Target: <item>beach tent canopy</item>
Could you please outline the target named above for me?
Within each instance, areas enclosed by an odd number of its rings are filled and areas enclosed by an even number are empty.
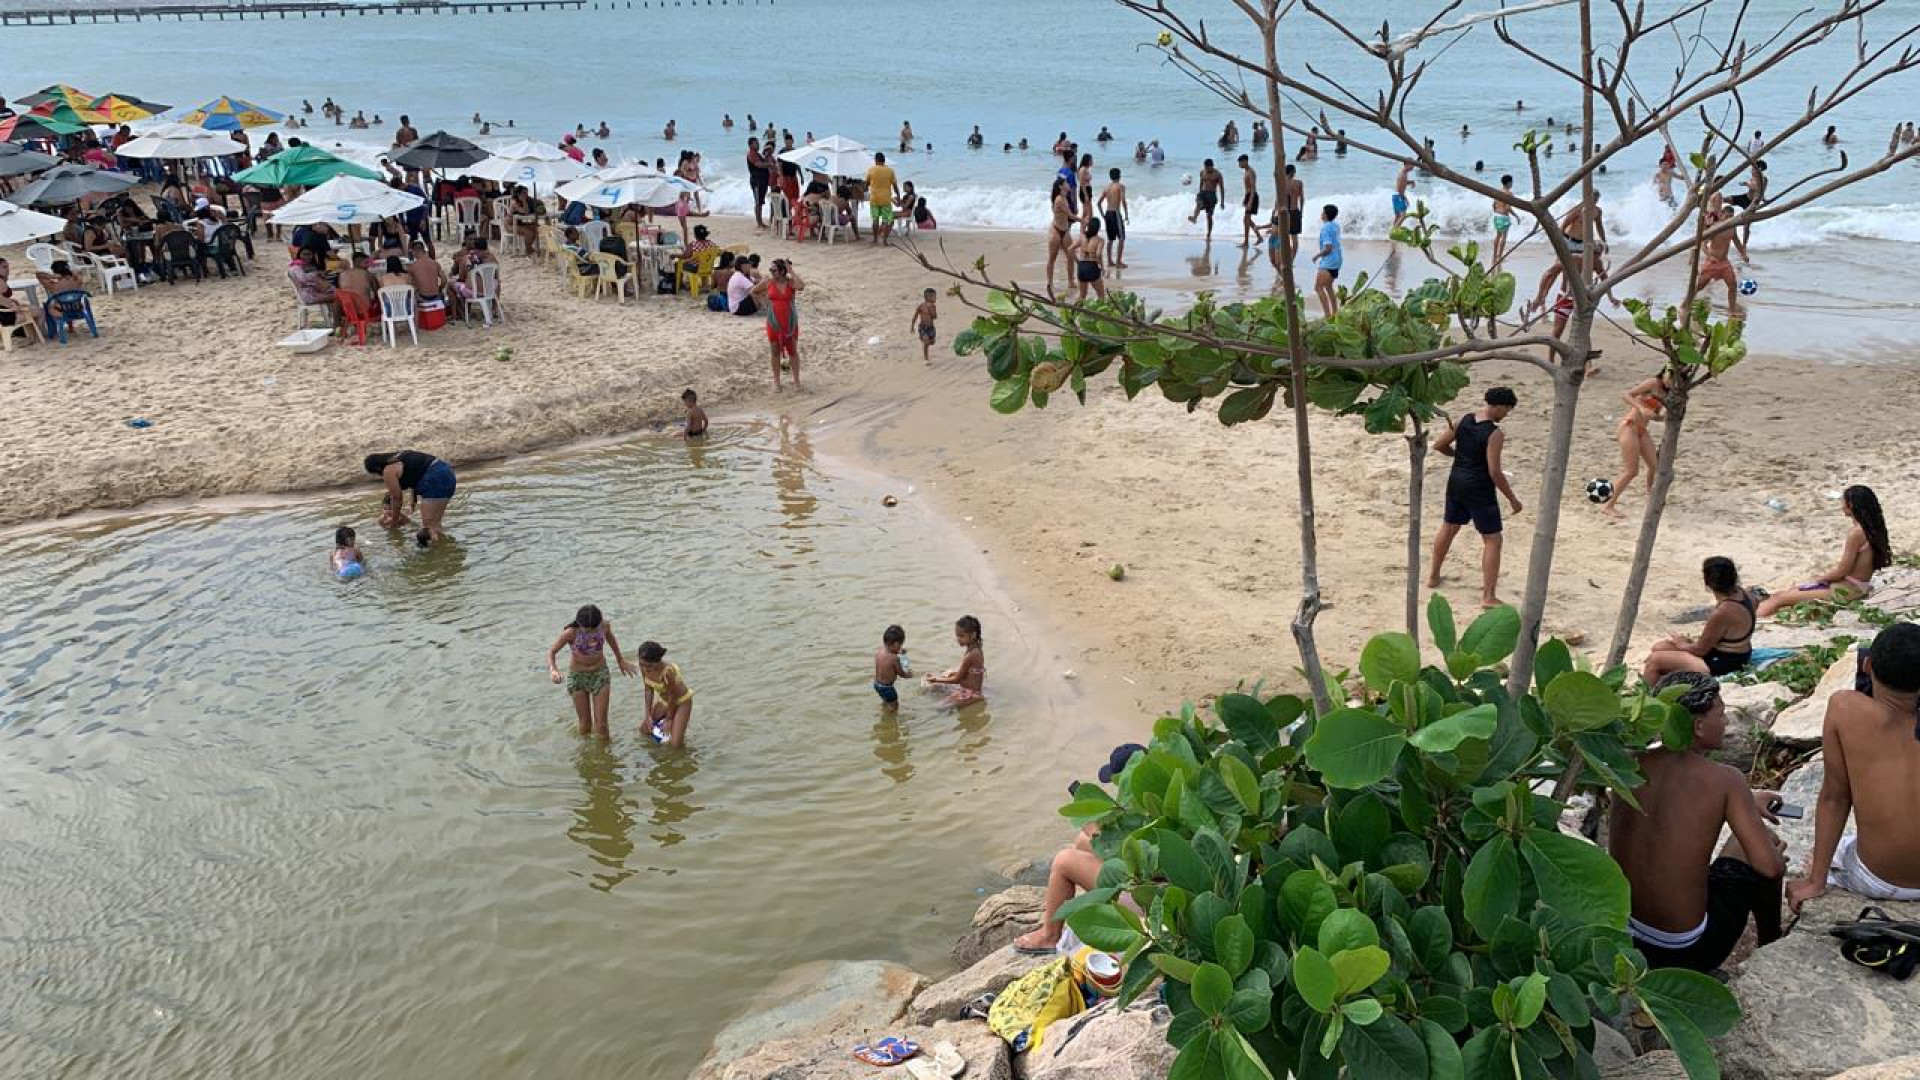
[[[139,178],[131,174],[106,171],[86,166],[66,164],[51,169],[35,180],[10,194],[10,200],[22,205],[64,205],[74,203],[87,196],[117,193],[129,189]]]
[[[336,176],[274,211],[268,219],[274,225],[293,225],[325,223],[338,225],[369,224],[405,213],[423,205],[426,199],[376,181],[349,176]]]
[[[95,96],[65,84],[54,84],[34,93],[17,98],[15,103],[32,108],[50,104],[65,104],[77,110],[83,110],[89,108]]]
[[[60,232],[66,226],[63,218],[27,209],[6,201],[0,201],[0,246],[25,243]]]
[[[181,123],[217,131],[230,131],[276,124],[284,120],[284,114],[242,99],[222,96],[179,118]]]
[[[171,105],[147,101],[131,95],[121,94],[110,94],[94,99],[88,108],[97,118],[96,122],[111,124],[129,123],[147,119],[171,109]]]
[[[629,205],[654,207],[674,205],[682,191],[691,195],[703,189],[683,178],[664,175],[643,164],[627,164],[599,171],[560,186],[556,191],[559,196],[571,202],[580,202],[590,207],[606,209]]]
[[[466,140],[452,135],[442,130],[433,133],[411,144],[392,158],[393,162],[405,168],[424,170],[459,170],[491,157],[489,152]]]
[[[316,187],[337,176],[346,176],[369,180],[381,180],[379,174],[358,164],[345,160],[314,146],[304,144],[281,151],[266,161],[235,173],[232,178],[240,183],[268,186],[293,185],[303,187]]]
[[[246,149],[226,133],[180,123],[171,123],[158,126],[125,143],[114,152],[121,156],[143,159],[185,160],[223,157],[243,153]]]
[[[89,130],[85,124],[73,123],[51,117],[22,114],[17,114],[0,119],[0,141],[19,141],[39,139],[55,139]]]
[[[523,184],[530,188],[551,190],[559,184],[582,177],[588,170],[553,144],[529,140],[521,140],[495,148],[492,156],[467,168],[466,175],[500,182]]]
[[[59,164],[59,160],[49,155],[28,150],[24,147],[13,143],[0,142],[0,177],[7,177],[42,171]]]
[[[803,169],[831,176],[864,176],[873,163],[874,151],[857,141],[834,135],[780,154],[778,159],[798,165]]]

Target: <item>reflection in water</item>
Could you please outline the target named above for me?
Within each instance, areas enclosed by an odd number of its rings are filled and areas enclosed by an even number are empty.
[[[787,519],[782,526],[791,529],[805,529],[817,508],[818,499],[806,486],[806,475],[812,461],[812,451],[809,439],[804,430],[794,431],[788,418],[783,416],[779,423],[780,446],[771,468],[778,491],[781,512]],[[805,554],[812,550],[811,544],[803,542],[795,547],[795,554]]]
[[[584,739],[577,753],[576,766],[584,787],[584,801],[574,810],[575,820],[567,834],[570,839],[586,848],[591,858],[608,871],[591,875],[590,887],[607,893],[637,872],[626,865],[633,848],[630,835],[634,820],[620,781],[620,760],[606,745]]]
[[[879,714],[872,729],[874,745],[873,754],[882,764],[881,773],[897,783],[905,783],[914,775],[915,769],[910,760],[910,750],[901,721],[901,711],[898,707],[880,704]]]
[[[673,847],[686,839],[686,833],[675,827],[685,822],[704,807],[687,802],[687,797],[694,793],[692,778],[698,773],[698,763],[692,750],[673,750],[661,748],[654,751],[654,763],[648,774],[647,783],[654,793],[651,823],[656,828],[651,837],[663,848]]]
[[[971,762],[978,761],[992,741],[990,730],[992,718],[988,701],[981,701],[966,706],[956,711],[955,716],[956,727],[966,736],[956,744],[955,749],[962,759]]]
[[[1206,278],[1212,276],[1216,271],[1212,253],[1211,241],[1208,240],[1201,254],[1187,257],[1187,259],[1192,275],[1197,278]]]
[[[1382,265],[1378,287],[1392,295],[1397,295],[1400,290],[1399,280],[1401,268],[1401,247],[1396,243],[1390,249]]]

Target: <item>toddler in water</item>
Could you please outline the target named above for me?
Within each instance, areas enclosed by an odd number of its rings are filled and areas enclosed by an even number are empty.
[[[610,674],[603,651],[611,649],[621,673],[632,677],[635,667],[624,658],[610,625],[596,606],[589,604],[578,609],[574,620],[565,626],[549,651],[548,660],[550,678],[556,685],[563,681],[562,675],[555,663],[557,655],[563,647],[570,650],[570,665],[563,683],[576,708],[579,735],[587,735],[591,731],[603,740],[609,739]]]
[[[937,676],[928,676],[925,681],[928,686],[949,686],[948,703],[957,707],[983,701],[984,661],[982,626],[977,617],[966,615],[957,620],[955,626],[956,641],[965,651],[959,667]]]
[[[898,678],[912,676],[905,648],[905,632],[899,625],[891,625],[884,630],[882,647],[875,654],[875,671],[873,688],[882,701],[889,707],[897,705],[899,698],[895,683]]]
[[[665,648],[655,641],[643,642],[638,652],[640,673],[645,687],[646,720],[641,731],[657,742],[676,748],[682,746],[690,719],[693,692],[685,683],[676,664],[664,663]]]
[[[355,530],[346,526],[337,527],[334,539],[335,545],[330,558],[330,565],[336,576],[343,580],[349,580],[361,576],[365,569],[365,557],[358,547]]]

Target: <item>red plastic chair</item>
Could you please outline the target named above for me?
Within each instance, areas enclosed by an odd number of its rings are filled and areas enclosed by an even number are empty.
[[[357,331],[358,336],[357,345],[365,346],[369,327],[379,320],[370,300],[356,293],[342,291],[336,294],[342,314],[342,332],[344,337],[349,329]]]

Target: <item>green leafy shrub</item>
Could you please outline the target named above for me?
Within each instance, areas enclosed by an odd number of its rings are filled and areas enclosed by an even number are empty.
[[[1608,853],[1555,827],[1563,806],[1540,792],[1571,770],[1582,788],[1608,788],[1627,801],[1641,780],[1633,754],[1658,737],[1683,746],[1692,733],[1685,710],[1622,688],[1624,672],[1600,675],[1578,668],[1564,642],[1550,641],[1537,652],[1536,692],[1511,699],[1493,668],[1514,650],[1521,626],[1513,608],[1488,610],[1457,636],[1447,601],[1435,595],[1426,614],[1444,666],[1426,665],[1406,634],[1380,634],[1365,647],[1358,666],[1373,703],[1314,716],[1301,698],[1225,694],[1205,717],[1191,706],[1157,721],[1150,748],[1117,779],[1118,797],[1084,784],[1062,814],[1101,827],[1094,847],[1105,862],[1096,887],[1061,909],[1068,924],[1088,944],[1125,954],[1124,999],[1131,1000],[1162,975],[1177,1056],[1171,1079],[1349,1076],[1366,1080],[1592,1077],[1594,1023],[1637,1006],[1648,1013],[1696,1079],[1719,1075],[1707,1040],[1731,1030],[1739,1015],[1733,995],[1710,977],[1682,970],[1649,971],[1626,932],[1629,885]]]

